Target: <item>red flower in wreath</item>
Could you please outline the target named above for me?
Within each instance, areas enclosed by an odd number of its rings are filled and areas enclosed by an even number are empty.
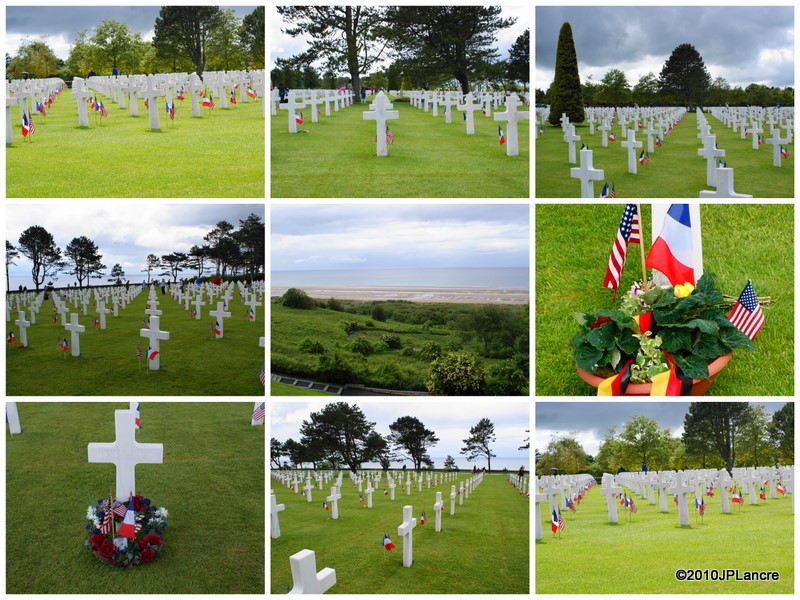
[[[150,534],[144,537],[144,543],[149,544],[156,546],[161,546],[162,542],[161,537],[157,534]]]
[[[148,547],[143,549],[141,553],[141,562],[152,562],[153,558],[154,558],[156,553],[153,549]]]
[[[114,557],[115,549],[114,545],[108,542],[104,542],[98,549],[98,553],[101,557],[106,558],[110,558]]]
[[[134,507],[134,511],[138,512],[142,512],[144,508],[143,507],[141,502],[142,500],[142,496],[138,495],[133,497]]]
[[[91,543],[94,549],[99,549],[106,540],[105,535],[100,533],[96,533],[91,535],[90,540]]]
[[[144,549],[147,547],[147,543],[143,540],[134,540],[134,542],[140,549]]]

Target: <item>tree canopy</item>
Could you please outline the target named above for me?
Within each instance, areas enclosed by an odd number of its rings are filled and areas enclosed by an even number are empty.
[[[428,450],[437,444],[439,440],[433,431],[427,429],[419,419],[411,416],[405,416],[397,419],[389,426],[390,431],[389,440],[395,452],[401,457],[410,459],[413,463],[414,469],[418,470],[422,468],[423,462],[426,458],[430,461]]]
[[[662,69],[659,79],[661,88],[677,95],[683,99],[691,111],[694,103],[700,104],[711,83],[711,79],[702,58],[693,45],[684,42],[675,48]]]
[[[66,271],[67,274],[73,275],[77,279],[79,288],[82,288],[84,281],[88,283],[91,278],[99,278],[103,276],[102,271],[107,267],[101,262],[102,257],[96,244],[91,240],[85,236],[80,236],[75,238],[66,246],[65,253],[67,264],[71,266],[71,270]]]
[[[18,241],[18,251],[32,263],[31,274],[37,293],[47,277],[53,277],[64,265],[61,251],[55,243],[53,236],[42,226],[35,225],[26,229],[21,235]]]
[[[487,418],[482,418],[477,424],[470,429],[470,436],[462,441],[466,445],[462,448],[461,453],[467,456],[467,460],[471,462],[479,458],[487,458],[488,470],[491,471],[491,458],[497,456],[491,452],[491,446],[496,440],[496,436],[494,430],[494,424]]]
[[[405,64],[413,64],[416,70],[428,77],[437,77],[444,74],[457,80],[463,93],[470,92],[470,77],[483,65],[494,62],[498,57],[495,37],[497,32],[514,24],[516,20],[512,18],[505,19],[500,16],[501,10],[500,6],[399,6],[389,8],[386,17],[388,24],[388,36],[395,51]]]
[[[161,55],[177,55],[190,59],[198,74],[202,74],[205,70],[207,56],[205,48],[221,14],[221,9],[217,6],[162,6],[155,22],[153,45]]]
[[[566,22],[562,25],[559,35],[556,59],[554,80],[551,87],[550,94],[551,113],[550,124],[560,127],[562,114],[566,114],[571,123],[582,123],[585,119],[577,57],[570,23]]]

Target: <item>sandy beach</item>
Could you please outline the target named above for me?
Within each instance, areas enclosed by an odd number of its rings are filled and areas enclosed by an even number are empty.
[[[476,304],[480,303],[501,304],[525,304],[530,302],[529,290],[509,289],[405,287],[316,287],[302,286],[303,291],[313,298],[325,299],[332,298],[368,301],[379,300],[403,300],[415,302],[440,302]],[[288,287],[271,287],[271,297],[279,297],[287,291]]]

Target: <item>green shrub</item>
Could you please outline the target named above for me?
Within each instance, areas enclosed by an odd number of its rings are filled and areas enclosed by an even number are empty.
[[[344,320],[339,323],[340,328],[344,330],[345,333],[349,335],[357,331],[359,327],[358,323],[354,321]]]
[[[528,386],[528,380],[526,375],[511,359],[492,366],[489,370],[489,374],[486,386],[487,394],[499,396],[512,396],[521,395]]]
[[[431,393],[441,395],[479,395],[484,392],[485,384],[485,372],[476,355],[472,353],[460,352],[451,352],[437,359],[431,364],[428,378],[426,385]]]
[[[382,322],[386,322],[387,316],[384,306],[380,304],[376,304],[372,306],[371,314],[372,318],[377,321]]]
[[[326,308],[339,312],[344,312],[345,308],[340,300],[333,298],[329,298],[326,303]]]
[[[310,338],[306,338],[301,342],[300,349],[301,351],[313,354],[325,354],[325,348],[322,343],[317,340],[311,340]]]
[[[374,327],[374,323],[372,320],[368,320],[365,322],[365,326],[369,328],[373,328]]]
[[[431,362],[439,358],[442,353],[442,349],[441,345],[436,342],[432,341],[426,341],[422,346],[420,354],[423,359],[429,362]]]
[[[396,335],[392,334],[385,334],[380,337],[381,341],[385,342],[390,349],[400,349],[402,346],[400,338]]]
[[[296,288],[289,288],[281,298],[280,302],[284,306],[291,308],[308,310],[315,308],[316,304],[313,298],[309,297],[304,291]]]
[[[349,348],[351,352],[357,353],[366,356],[374,353],[374,349],[372,344],[366,337],[362,336],[357,336],[351,341]]]

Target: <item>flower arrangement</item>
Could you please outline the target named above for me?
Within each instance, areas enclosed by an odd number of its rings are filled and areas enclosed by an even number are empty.
[[[751,351],[756,349],[751,340],[731,323],[722,308],[726,301],[709,274],[705,272],[695,288],[688,284],[665,288],[655,287],[643,292],[637,283],[622,299],[619,308],[575,315],[581,329],[572,339],[575,364],[585,371],[604,377],[611,377],[628,368],[631,383],[653,382],[654,377],[671,369],[673,364],[686,378],[709,379],[708,363],[739,348]]]
[[[84,544],[103,563],[121,567],[137,566],[143,563],[152,562],[160,553],[163,546],[164,532],[167,528],[168,510],[163,507],[156,508],[149,498],[133,495],[127,505],[106,499],[97,500],[97,505],[88,507],[86,516],[88,537]],[[116,530],[115,522],[122,524],[125,517],[133,521],[133,537],[120,536]]]

